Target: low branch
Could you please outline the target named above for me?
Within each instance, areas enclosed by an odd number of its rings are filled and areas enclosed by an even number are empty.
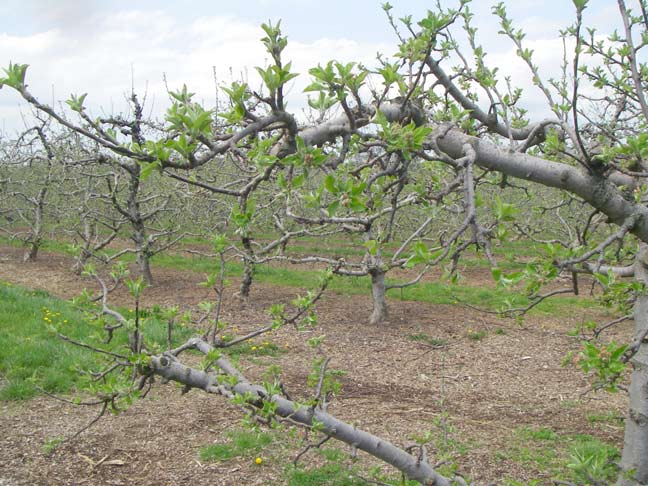
[[[429,463],[423,461],[391,443],[342,421],[323,411],[298,404],[279,395],[267,396],[266,391],[262,386],[252,384],[224,358],[220,358],[214,362],[223,373],[238,377],[238,383],[234,385],[219,384],[217,373],[210,373],[183,365],[174,357],[168,354],[152,356],[149,367],[153,373],[171,381],[175,381],[190,387],[201,389],[209,393],[228,394],[251,397],[249,404],[255,407],[263,407],[264,401],[271,401],[276,407],[276,415],[309,427],[317,423],[323,433],[357,448],[397,468],[409,478],[425,484],[432,484],[436,486],[451,486],[456,482],[437,473]],[[207,342],[194,338],[191,342],[194,347],[205,354],[213,349]]]

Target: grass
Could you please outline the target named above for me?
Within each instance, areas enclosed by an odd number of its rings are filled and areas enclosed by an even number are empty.
[[[247,341],[230,347],[224,348],[228,358],[234,365],[238,365],[241,359],[244,358],[249,362],[262,366],[267,366],[271,364],[271,361],[261,359],[265,357],[276,357],[284,353],[286,349],[283,349],[271,341],[264,340],[259,342],[251,341]]]
[[[593,423],[607,423],[619,426],[623,426],[625,418],[617,413],[609,411],[611,412],[596,414],[589,414],[587,417],[588,422]]]
[[[463,303],[489,310],[497,310],[509,305],[513,307],[523,307],[529,304],[529,300],[523,293],[496,288],[494,281],[491,287],[452,284],[444,281],[422,283],[403,289],[392,289],[386,293],[389,297],[407,301],[415,301],[449,305]],[[313,270],[305,270],[301,267],[279,267],[264,265],[255,268],[255,281],[280,286],[302,288],[313,288],[318,286],[321,273]],[[154,264],[165,268],[203,273],[213,273],[217,267],[216,260],[195,255],[164,253],[151,258]],[[532,309],[529,313],[552,314],[572,314],[584,308],[589,309],[598,305],[593,299],[581,297],[557,297],[552,299],[547,299]],[[330,286],[331,291],[347,295],[366,295],[370,293],[371,286],[369,277],[346,277],[336,276]],[[506,254],[529,251],[528,245],[523,242],[509,242],[497,249]],[[228,261],[226,265],[226,274],[228,278],[242,276],[243,266],[239,261]],[[70,254],[69,246],[63,242],[47,240],[44,247],[51,251]],[[122,261],[131,262],[135,260],[134,254],[127,254],[122,257]],[[465,261],[475,265],[484,259],[473,259],[469,257]],[[391,280],[387,283],[402,283],[396,280]],[[10,241],[6,238],[0,238],[2,242]]]
[[[409,339],[416,342],[422,342],[429,345],[434,346],[445,346],[448,342],[447,340],[443,339],[434,338],[424,333],[419,333],[412,335],[408,336]]]
[[[90,320],[86,314],[69,303],[53,297],[41,290],[31,291],[0,281],[0,399],[5,400],[27,399],[37,394],[40,388],[50,393],[64,394],[79,390],[88,382],[88,376],[79,370],[99,369],[105,362],[97,353],[67,343],[58,338],[53,327],[66,336],[77,341],[91,344],[105,349],[126,351],[127,338],[125,332],[117,332],[111,345],[103,345],[104,334],[101,322]],[[146,341],[153,345],[166,343],[166,323],[153,314],[142,323]],[[188,336],[189,330],[177,327],[175,343]]]
[[[468,329],[466,333],[466,335],[470,340],[477,341],[481,341],[485,336],[486,338],[487,332],[484,330],[478,330]]]
[[[560,435],[552,429],[547,427],[536,428],[520,427],[514,431],[511,438],[509,448],[496,454],[500,460],[509,460],[520,464],[531,470],[535,470],[554,479],[582,484],[588,484],[587,479],[589,475],[604,484],[612,484],[618,472],[614,463],[619,457],[618,449],[591,436],[582,434],[572,435]],[[505,484],[513,486],[521,483],[509,479]],[[545,484],[538,482],[534,484]]]
[[[3,385],[0,389],[0,399],[28,399],[37,393],[37,384],[45,390],[54,393],[65,393],[71,391],[79,380],[79,374],[73,371],[77,366],[85,368],[97,367],[99,360],[92,352],[64,343],[48,330],[48,322],[60,323],[61,331],[74,340],[87,341],[98,329],[86,324],[83,315],[64,302],[50,297],[45,292],[39,291],[32,292],[5,284],[0,284],[0,373],[3,378]]]
[[[347,468],[335,462],[331,462],[320,467],[309,469],[294,468],[287,473],[287,480],[286,484],[289,486],[319,486],[323,485],[332,486],[362,486],[368,483],[352,475]]]
[[[200,458],[204,461],[225,461],[236,457],[253,456],[261,458],[260,464],[264,460],[259,456],[263,450],[273,442],[273,437],[269,434],[264,432],[253,430],[236,430],[229,431],[224,434],[229,440],[225,443],[219,443],[206,446],[200,449],[199,454]]]

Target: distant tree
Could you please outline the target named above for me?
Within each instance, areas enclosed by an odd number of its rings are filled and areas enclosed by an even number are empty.
[[[0,187],[0,201],[5,222],[0,227],[0,231],[9,235],[13,239],[20,240],[25,248],[23,261],[27,262],[36,260],[45,238],[48,227],[52,228],[61,215],[57,207],[57,200],[60,195],[59,186],[62,175],[62,160],[67,154],[60,150],[59,144],[61,135],[53,133],[48,128],[49,122],[44,119],[23,132],[17,140],[5,142],[3,168],[4,178]]]

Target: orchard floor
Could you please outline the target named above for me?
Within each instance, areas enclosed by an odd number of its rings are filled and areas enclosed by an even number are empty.
[[[520,429],[548,427],[561,436],[587,433],[620,448],[623,429],[618,423],[591,420],[593,415],[623,414],[628,401],[624,394],[581,394],[588,389],[587,379],[577,368],[560,366],[566,352],[579,350],[579,340],[566,334],[585,319],[610,320],[610,316],[580,308],[559,316],[532,314],[522,325],[460,306],[390,300],[390,322],[376,327],[366,323],[371,307],[369,297],[328,294],[317,304],[318,326],[306,333],[284,328],[267,338],[286,351],[277,357],[242,361],[243,370],[252,381],[261,377],[264,362],[281,365],[286,389],[295,397],[308,398],[307,378],[315,353],[305,342],[309,337],[325,335],[325,347],[332,368],[345,370],[343,389],[328,408],[332,414],[402,446],[412,444],[412,437],[430,431],[440,434],[438,421],[445,416],[448,444],[455,444],[459,471],[483,484],[513,478],[524,484],[535,478],[548,485],[551,478],[532,462],[521,460],[514,447],[520,447]],[[225,462],[202,462],[197,451],[203,446],[226,440],[222,432],[238,428],[241,411],[223,398],[194,390],[182,396],[177,386],[156,384],[149,396],[118,416],[107,416],[72,442],[47,455],[42,448],[48,438],[71,435],[93,418],[97,410],[73,406],[43,396],[26,402],[0,402],[0,485],[260,485],[285,483],[285,465],[301,448],[273,444],[263,451],[263,465],[255,465],[253,457],[235,458]],[[60,255],[43,253],[35,263],[21,264],[19,250],[0,246],[0,279],[31,288],[43,289],[58,297],[71,298],[85,287],[93,289],[93,282],[70,273],[71,259]],[[273,303],[291,301],[298,289],[254,284],[250,302],[242,305],[234,294],[236,284],[226,289],[222,318],[243,333],[268,322],[267,309]],[[183,309],[197,309],[197,303],[214,298],[211,292],[197,285],[205,275],[153,267],[156,285],[145,291],[144,304],[178,305]],[[410,338],[422,333],[447,343],[439,348]],[[122,288],[110,296],[114,304],[131,305]],[[301,461],[306,465],[322,462],[322,458],[310,451]],[[366,470],[377,462],[361,455],[359,468]],[[617,340],[630,334],[630,323],[618,331]],[[468,330],[486,333],[481,340],[470,339]]]

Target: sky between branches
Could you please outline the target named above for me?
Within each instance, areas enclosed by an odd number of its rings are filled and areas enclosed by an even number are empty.
[[[290,85],[289,110],[298,111],[304,108],[306,97],[301,91],[309,82],[308,69],[331,60],[363,62],[368,67],[375,66],[376,52],[390,57],[397,51],[397,40],[389,26],[379,1],[359,0],[251,0],[236,2],[193,0],[178,2],[168,0],[114,1],[92,0],[4,0],[0,6],[0,65],[5,68],[10,61],[30,64],[27,81],[31,92],[48,103],[60,104],[72,94],[89,93],[86,104],[93,115],[121,113],[126,108],[125,96],[133,86],[140,95],[147,93],[147,113],[160,117],[167,105],[164,76],[170,89],[177,89],[185,83],[209,108],[215,104],[216,95],[215,84],[228,84],[243,77],[255,88],[259,82],[253,67],[267,64],[268,56],[259,40],[263,34],[259,26],[262,22],[282,20],[282,27],[289,40],[284,58],[293,62],[293,70],[302,74]],[[527,34],[528,47],[535,50],[534,60],[548,77],[558,75],[562,45],[557,32],[574,21],[574,8],[570,0],[518,0],[506,2],[509,14]],[[516,61],[512,44],[497,33],[497,19],[490,14],[491,0],[474,0],[471,8],[474,12],[480,43],[488,49],[491,66],[499,66],[525,88],[531,112],[542,110],[540,97],[530,86],[528,72]],[[17,94],[5,89],[0,92],[0,130],[9,136],[22,128],[30,113]],[[614,0],[591,0],[585,15],[586,24],[595,26],[602,33],[609,33],[616,27],[617,9]],[[414,20],[424,17],[427,9],[435,7],[433,1],[391,0],[396,17],[412,14]],[[454,6],[456,1],[443,0],[443,6]]]

